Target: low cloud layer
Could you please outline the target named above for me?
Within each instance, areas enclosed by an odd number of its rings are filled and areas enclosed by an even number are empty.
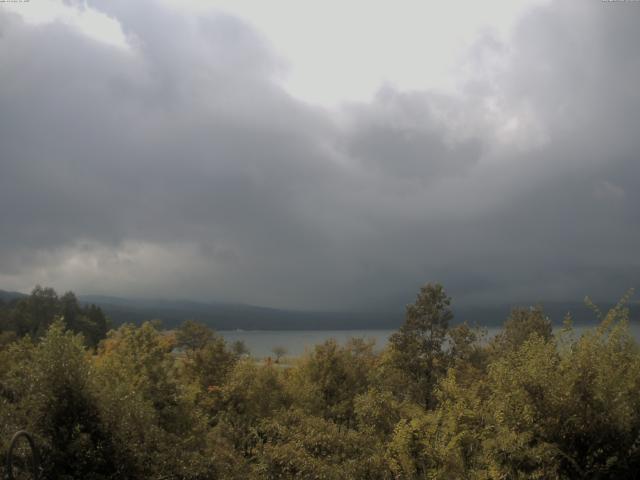
[[[284,63],[260,34],[237,18],[221,14],[193,15],[160,3],[116,1],[92,6],[117,20],[128,42],[127,48],[106,44],[62,22],[29,25],[18,15],[0,10],[0,288],[27,290],[37,282],[85,293],[236,301],[273,306],[321,309],[392,307],[410,300],[421,283],[441,280],[459,303],[580,299],[586,294],[613,300],[640,279],[640,239],[640,139],[636,126],[640,124],[640,31],[636,28],[640,7],[630,3],[557,1],[534,9],[522,19],[507,42],[488,36],[480,38],[461,67],[460,87],[456,94],[383,88],[370,103],[344,103],[337,112],[296,100],[280,85]],[[417,50],[398,53],[426,63]],[[325,72],[329,79],[342,72]]]

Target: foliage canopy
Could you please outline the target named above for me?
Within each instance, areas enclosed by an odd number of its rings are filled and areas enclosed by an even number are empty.
[[[597,326],[579,336],[569,322],[556,333],[541,307],[514,309],[500,334],[487,341],[482,331],[463,324],[452,326],[451,301],[440,284],[427,284],[420,290],[415,303],[407,307],[406,321],[381,352],[364,339],[353,339],[343,345],[329,339],[300,358],[285,364],[253,359],[239,345],[230,345],[206,326],[190,321],[174,332],[161,332],[156,324],[124,325],[106,333],[107,321],[97,307],[81,307],[72,292],[59,297],[51,289],[36,288],[30,297],[0,307],[1,344],[0,351],[0,448],[5,450],[12,433],[22,428],[33,432],[42,452],[42,466],[47,478],[70,479],[440,479],[601,479],[634,478],[640,469],[640,349],[629,330],[628,297],[600,318]]]

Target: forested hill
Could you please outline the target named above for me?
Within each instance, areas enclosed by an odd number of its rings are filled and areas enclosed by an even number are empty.
[[[28,295],[23,293],[11,291],[0,290],[0,301],[5,302],[10,302],[10,301],[19,299],[27,297]]]
[[[138,324],[150,319],[160,319],[165,328],[174,328],[187,319],[197,320],[217,330],[231,330],[235,329],[254,330],[299,330],[378,329],[397,328],[402,322],[404,313],[400,308],[398,311],[360,312],[312,311],[277,309],[243,304],[221,303],[211,303],[186,301],[127,299],[93,295],[79,297],[81,302],[99,305],[115,325],[123,323],[133,323]]]
[[[405,312],[402,306],[370,312],[358,311],[354,312],[285,310],[250,305],[213,302],[209,303],[180,300],[169,300],[163,299],[153,300],[125,298],[97,295],[79,295],[79,303],[86,305],[94,304],[100,307],[110,319],[113,325],[128,323],[140,324],[151,319],[161,320],[164,328],[174,328],[187,319],[197,320],[217,330],[335,330],[358,329],[395,329],[403,322]],[[486,326],[500,326],[514,307],[525,307],[537,303],[532,303],[505,304],[488,306],[458,307],[454,305],[454,324],[465,322]],[[554,324],[560,324],[567,312],[571,312],[575,323],[592,324],[597,320],[594,314],[583,302],[539,302]],[[0,301],[8,301],[26,297],[26,294],[0,290]],[[631,305],[631,321],[640,321],[640,309],[636,303]],[[601,310],[605,311],[612,307],[613,303],[598,303]]]
[[[307,311],[278,309],[240,304],[181,301],[128,299],[95,295],[79,296],[81,302],[99,305],[110,318],[113,324],[130,323],[139,324],[148,319],[161,319],[165,328],[174,328],[187,319],[198,320],[217,330],[239,329],[250,330],[335,330],[358,329],[394,329],[399,327],[404,319],[405,312],[402,306],[376,311]],[[465,322],[486,326],[501,326],[514,307],[526,307],[537,304],[535,302],[487,306],[453,307],[455,324]],[[571,312],[575,323],[593,324],[597,321],[594,313],[582,302],[539,302],[554,324],[560,324],[567,313]],[[635,303],[631,308],[631,320],[640,321],[640,309]],[[597,303],[602,312],[612,307],[614,303]]]

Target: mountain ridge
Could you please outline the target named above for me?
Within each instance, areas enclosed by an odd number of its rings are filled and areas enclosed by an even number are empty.
[[[131,298],[91,294],[77,296],[81,304],[97,304],[116,326],[125,323],[139,324],[148,320],[160,320],[165,328],[174,328],[187,319],[199,321],[217,330],[319,330],[382,329],[396,329],[403,323],[405,309],[399,308],[370,311],[315,311],[273,308],[247,304],[212,301]],[[534,303],[516,302],[492,305],[462,306],[453,306],[454,324],[463,322],[492,327],[502,325],[512,308],[540,304],[554,324],[560,324],[567,312],[571,312],[576,324],[596,324],[596,315],[582,302],[569,302],[538,302]],[[0,299],[5,302],[28,297],[24,293],[0,290]],[[640,308],[636,301],[630,305],[632,321],[640,320]],[[603,312],[612,307],[614,303],[601,303],[600,308]]]

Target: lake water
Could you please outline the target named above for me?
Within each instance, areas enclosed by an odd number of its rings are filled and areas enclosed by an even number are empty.
[[[343,344],[350,338],[357,337],[375,340],[376,348],[381,350],[387,344],[389,336],[397,330],[336,330],[302,331],[295,330],[279,331],[247,331],[236,330],[232,331],[218,331],[229,343],[238,340],[243,341],[250,351],[251,355],[257,358],[273,356],[272,350],[276,347],[281,346],[285,348],[288,356],[298,356],[302,354],[308,349],[313,349],[314,346],[332,338]],[[635,323],[629,326],[636,340],[640,341],[640,324]],[[578,325],[573,328],[577,336],[594,326]],[[488,337],[492,337],[501,330],[496,327],[487,328]]]
[[[243,341],[250,351],[251,355],[258,358],[273,356],[272,349],[278,346],[284,347],[287,351],[287,356],[298,356],[304,353],[306,349],[311,349],[315,346],[331,338],[335,339],[343,345],[349,338],[362,337],[375,340],[376,346],[382,349],[386,344],[389,337],[396,330],[343,330],[301,331],[296,330],[276,331],[218,331],[229,343],[239,340]]]

